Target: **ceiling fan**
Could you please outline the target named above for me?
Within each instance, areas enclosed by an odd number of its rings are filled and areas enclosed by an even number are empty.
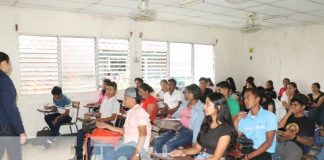
[[[260,30],[261,30],[261,25],[257,23],[258,17],[256,13],[254,12],[248,12],[246,15],[246,25],[240,29],[242,33],[249,33],[256,32]]]
[[[131,12],[130,12],[129,16],[132,20],[137,21],[152,21],[156,20],[157,16],[156,11],[154,9],[150,9],[149,6],[149,0],[138,0],[138,5],[137,9]]]

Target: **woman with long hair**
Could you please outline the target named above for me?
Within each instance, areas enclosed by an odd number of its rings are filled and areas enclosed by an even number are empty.
[[[229,109],[226,98],[220,93],[214,93],[207,96],[206,103],[204,107],[205,114],[205,118],[201,126],[199,134],[198,133],[197,143],[190,148],[172,151],[169,155],[174,157],[199,154],[197,158],[203,158],[209,160],[219,160],[223,158],[230,160],[235,158],[227,155],[236,143],[237,133],[235,129]]]
[[[149,85],[145,83],[141,83],[143,84],[140,84],[138,90],[139,94],[142,98],[142,101],[141,106],[146,110],[150,117],[151,123],[153,124],[157,115],[158,109],[157,104],[157,100],[150,94],[154,92],[153,88]]]
[[[295,94],[299,93],[299,91],[297,87],[297,84],[294,82],[290,82],[287,86],[287,90],[284,92],[282,97],[281,98],[282,107],[283,105],[285,109],[286,107],[286,110],[289,109],[290,105],[290,102],[294,95],[297,95]]]

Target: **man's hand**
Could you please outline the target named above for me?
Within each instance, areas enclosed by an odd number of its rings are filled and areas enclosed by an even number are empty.
[[[296,134],[290,131],[285,131],[282,136],[286,139],[291,140],[293,140],[296,136]]]
[[[20,144],[25,144],[27,140],[27,134],[26,133],[22,133],[21,135],[20,133]]]

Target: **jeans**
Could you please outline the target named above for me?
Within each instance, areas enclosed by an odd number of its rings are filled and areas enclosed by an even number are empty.
[[[61,125],[66,123],[71,122],[72,118],[68,115],[66,115],[58,119],[57,123],[54,125],[53,126],[53,122],[58,116],[62,115],[59,113],[55,113],[53,114],[45,115],[45,117],[44,118],[47,124],[48,125],[52,132],[52,136],[58,136],[61,134],[59,133],[60,127]]]
[[[94,154],[98,155],[102,155],[102,158],[100,159],[99,157],[99,160],[118,160],[119,158],[123,157],[127,159],[130,159],[133,155],[134,152],[136,148],[136,144],[135,142],[131,142],[129,143],[123,144],[119,144],[119,145],[115,147],[110,144],[95,144],[94,150]],[[146,155],[146,152],[143,148],[140,154],[141,158],[141,159],[145,159]]]
[[[81,159],[82,156],[83,158],[83,146],[84,140],[86,133],[83,129],[79,129],[81,130],[78,130],[77,135],[77,140],[75,148],[76,150],[76,156]],[[91,157],[93,149],[93,145],[91,145],[91,140],[92,139],[88,138],[87,142],[86,146],[87,144],[87,151],[88,159],[91,159]]]
[[[22,158],[22,151],[20,143],[20,138],[16,131],[15,130],[11,125],[0,125],[0,159],[2,158],[5,150],[7,150],[7,152],[10,158],[10,160],[21,160]]]
[[[183,127],[179,130],[179,133],[176,133],[172,131],[169,131],[162,134],[157,138],[156,139],[155,145],[155,149],[157,153],[162,153],[162,149],[163,145],[166,145],[167,147],[167,151],[168,153],[176,149],[181,146],[193,145],[192,144],[193,135],[193,131],[187,128]]]

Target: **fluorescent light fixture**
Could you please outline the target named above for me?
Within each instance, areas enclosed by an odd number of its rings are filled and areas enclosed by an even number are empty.
[[[190,6],[196,4],[200,3],[204,3],[205,0],[188,0],[184,2],[179,5],[179,6],[183,8],[184,7]]]
[[[273,17],[267,17],[263,18],[263,21],[267,22],[265,21],[277,20],[284,19],[288,19],[288,16],[275,16]]]
[[[231,3],[240,3],[250,1],[248,0],[225,0],[226,2]]]

